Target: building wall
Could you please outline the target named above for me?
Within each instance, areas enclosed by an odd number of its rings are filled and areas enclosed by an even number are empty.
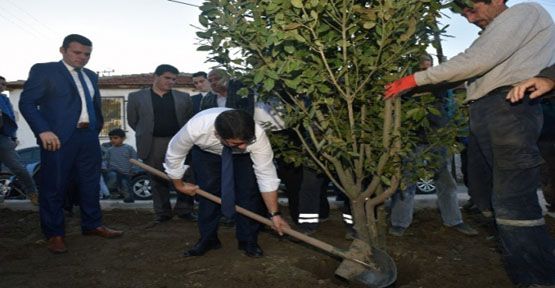
[[[9,97],[14,109],[17,123],[19,128],[17,134],[20,143],[17,149],[27,148],[28,147],[37,146],[36,138],[25,120],[21,115],[19,111],[18,104],[22,90],[23,89],[16,89],[9,92]],[[126,143],[134,147],[135,147],[135,133],[127,124],[126,111],[128,93],[139,90],[134,88],[132,89],[99,89],[102,97],[124,97],[124,104],[122,114],[123,115],[122,124],[123,128],[126,132],[127,139]],[[190,95],[195,94],[192,89],[178,88],[177,90],[189,93]],[[109,141],[107,137],[99,137],[100,142],[103,143]]]

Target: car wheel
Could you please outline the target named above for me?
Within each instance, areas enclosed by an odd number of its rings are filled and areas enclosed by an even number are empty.
[[[131,183],[131,188],[135,196],[136,201],[137,200],[148,200],[152,199],[152,186],[150,177],[148,175],[142,174],[143,175],[138,175],[132,178]]]
[[[426,179],[420,178],[419,181],[416,182],[416,184],[419,194],[431,194],[436,192],[436,187],[433,179]]]
[[[0,174],[0,192],[4,197],[6,199],[17,199],[21,200],[26,198],[25,194],[22,189],[20,184],[16,181],[14,175],[8,173]]]

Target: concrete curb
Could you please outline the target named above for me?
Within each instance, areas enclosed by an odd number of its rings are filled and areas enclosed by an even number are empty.
[[[153,205],[152,200],[135,201],[134,203],[125,203],[121,200],[105,199],[107,200],[100,200],[102,210],[125,209],[136,209],[153,210]],[[29,200],[6,200],[2,203],[0,203],[0,209],[23,210],[38,211],[38,207],[31,204]],[[430,208],[434,208],[437,198],[436,194],[428,194],[426,195],[415,195],[415,209]],[[468,200],[468,196],[466,192],[466,188],[462,185],[462,189],[458,189],[457,193],[460,205],[463,205]],[[338,209],[343,206],[343,202],[335,200],[335,197],[329,197],[328,200],[332,209]],[[288,205],[287,198],[279,197],[279,203],[284,206]],[[170,200],[174,205],[175,201],[175,198]]]
[[[133,203],[124,203],[123,200],[116,200],[109,199],[105,200],[100,200],[102,210],[125,209],[135,210],[137,209],[153,211],[153,207],[152,200],[136,201]],[[29,200],[6,200],[2,203],[0,203],[0,209],[21,210],[38,211],[38,207],[31,204]],[[415,209],[436,208],[437,194],[417,194],[415,197]],[[460,184],[457,188],[457,195],[460,207],[469,199],[466,187]],[[335,197],[329,197],[328,200],[332,209],[338,209],[343,206],[343,202],[335,200]],[[541,190],[538,190],[538,197],[543,210],[546,211],[545,207],[546,203]],[[279,197],[279,203],[284,206],[288,205],[287,198]],[[175,198],[170,200],[173,205],[175,202]]]

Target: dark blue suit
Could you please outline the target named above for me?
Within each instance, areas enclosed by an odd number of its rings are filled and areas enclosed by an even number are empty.
[[[100,95],[98,88],[98,76],[89,69],[82,69],[91,81],[94,88],[93,103],[96,116],[96,131],[89,128],[78,129],[77,125],[81,111],[81,100],[74,80],[65,65],[61,62],[56,62],[36,64],[31,69],[20,98],[19,107],[21,113],[37,137],[38,143],[41,148],[41,173],[39,182],[40,192],[40,213],[42,229],[47,238],[64,235],[64,220],[63,207],[65,194],[69,184],[69,180],[74,176],[79,193],[79,201],[82,219],[81,224],[83,231],[92,230],[102,225],[102,216],[99,201],[99,189],[101,155],[98,135],[103,124]],[[61,143],[61,148],[56,151],[44,150],[38,134],[49,131],[57,135]]]

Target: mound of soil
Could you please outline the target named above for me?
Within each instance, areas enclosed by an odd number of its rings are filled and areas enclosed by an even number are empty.
[[[60,255],[54,255],[47,251],[40,228],[37,212],[4,210],[0,212],[0,287],[154,287],[158,288],[189,287],[262,287],[266,288],[279,287],[366,287],[360,284],[347,282],[334,276],[334,271],[342,261],[307,245],[278,237],[268,229],[259,235],[259,243],[266,255],[258,259],[247,258],[238,250],[233,228],[221,227],[219,235],[223,245],[222,249],[210,251],[202,257],[183,258],[181,254],[198,240],[197,224],[177,218],[150,228],[153,217],[151,212],[140,210],[120,210],[104,211],[104,222],[110,227],[126,231],[120,239],[107,239],[81,235],[78,215],[66,218],[66,243],[70,252]],[[403,237],[387,236],[387,251],[395,259],[398,269],[398,279],[393,287],[461,287],[512,287],[503,269],[491,227],[477,215],[465,215],[466,222],[480,230],[480,236],[468,237],[442,225],[437,211],[429,209],[416,212],[414,221]],[[329,221],[322,223],[319,231],[312,236],[338,247],[347,248],[351,242],[344,239],[345,231],[338,212],[334,210]],[[551,233],[555,235],[555,220],[548,218]]]

